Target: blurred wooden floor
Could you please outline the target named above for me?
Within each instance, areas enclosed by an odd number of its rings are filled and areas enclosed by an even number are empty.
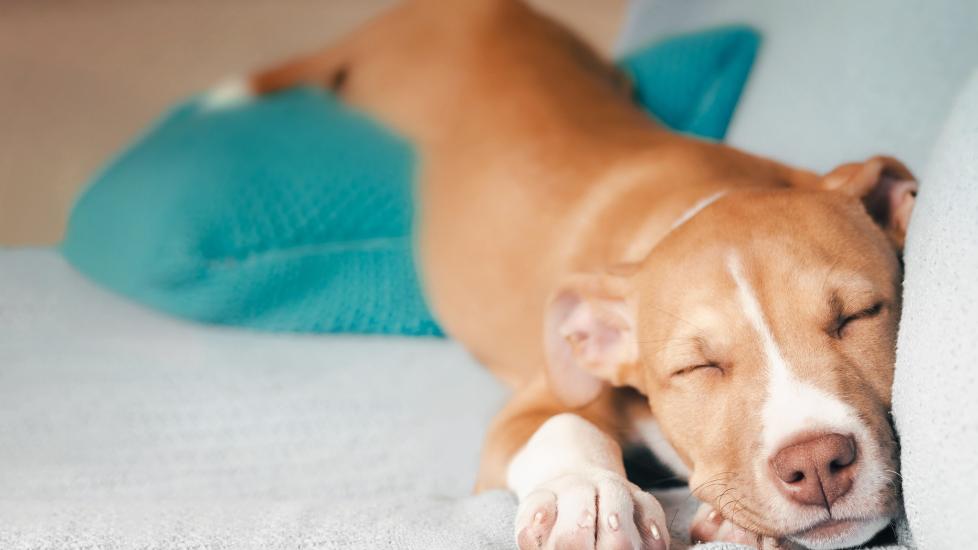
[[[52,244],[61,240],[66,217],[77,191],[93,172],[174,101],[205,88],[226,77],[326,43],[390,4],[390,0],[99,0],[0,0],[0,245]],[[609,52],[617,33],[627,0],[530,0],[544,10],[567,22],[600,48]]]

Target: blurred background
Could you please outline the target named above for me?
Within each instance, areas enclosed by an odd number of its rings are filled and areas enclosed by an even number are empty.
[[[0,245],[49,245],[61,241],[68,213],[79,188],[103,165],[170,105],[229,76],[252,70],[302,51],[323,46],[394,2],[390,0],[86,0],[0,0],[0,106],[0,200]],[[626,0],[532,0],[533,4],[569,24],[603,51],[609,52],[617,37]]]

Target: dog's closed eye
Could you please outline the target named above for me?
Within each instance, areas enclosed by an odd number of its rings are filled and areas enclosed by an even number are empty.
[[[855,322],[864,319],[875,317],[881,313],[884,305],[882,301],[878,301],[871,306],[850,314],[838,314],[834,323],[829,332],[834,338],[839,339],[844,338],[847,328]]]
[[[685,367],[675,371],[670,376],[681,376],[690,374],[697,371],[713,374],[724,374],[724,369],[719,364],[712,362],[705,362],[707,363],[698,364]]]

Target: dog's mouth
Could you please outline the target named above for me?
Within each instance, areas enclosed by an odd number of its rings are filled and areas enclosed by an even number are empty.
[[[872,517],[868,518],[827,520],[787,537],[797,543],[812,550],[831,550],[856,547],[866,543],[887,526],[892,520],[888,517]]]

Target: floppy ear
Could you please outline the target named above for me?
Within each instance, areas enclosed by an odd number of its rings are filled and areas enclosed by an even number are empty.
[[[563,284],[553,296],[547,307],[544,332],[548,377],[552,391],[565,404],[572,407],[584,406],[596,398],[608,383],[616,386],[641,383],[635,375],[638,356],[638,345],[636,333],[636,316],[633,302],[626,295],[626,285],[622,279],[609,275],[583,275],[573,277]]]
[[[842,165],[825,176],[822,181],[822,188],[829,190],[835,190],[862,200],[867,212],[882,228],[898,250],[902,250],[911,213],[914,205],[918,187],[916,179],[902,163],[890,157],[877,156],[861,163],[854,163]]]

